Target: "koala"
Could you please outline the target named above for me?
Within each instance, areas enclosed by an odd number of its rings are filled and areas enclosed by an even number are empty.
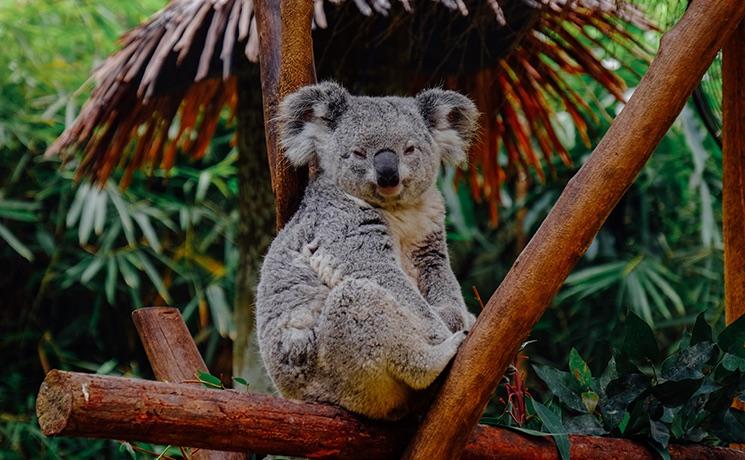
[[[257,328],[260,351],[267,370],[279,393],[288,398],[331,403],[374,419],[396,420],[413,411],[415,395],[430,386],[453,357],[475,319],[467,309],[449,262],[444,224],[445,204],[435,185],[441,162],[460,164],[466,160],[466,152],[476,130],[478,112],[470,99],[456,92],[431,88],[413,98],[353,96],[336,83],[327,82],[303,88],[285,98],[279,106],[277,120],[285,157],[297,167],[314,161],[318,168],[295,215],[277,235],[263,261],[257,293]]]

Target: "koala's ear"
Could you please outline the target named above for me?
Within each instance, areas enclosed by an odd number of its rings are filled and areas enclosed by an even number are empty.
[[[468,149],[475,136],[477,130],[479,113],[474,103],[467,97],[454,91],[435,89],[431,89],[422,92],[415,97],[420,112],[432,133],[435,142],[441,150],[443,160],[450,164],[460,165],[465,162]]]
[[[316,146],[335,128],[339,118],[348,108],[350,95],[344,88],[333,82],[325,82],[318,84],[304,87],[285,97],[279,105],[277,120],[279,127],[280,141],[286,157],[296,166],[306,165],[311,159],[316,151]]]

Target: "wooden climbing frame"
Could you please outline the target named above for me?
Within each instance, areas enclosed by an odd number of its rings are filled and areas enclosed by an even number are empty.
[[[607,218],[673,122],[718,51],[724,46],[724,197],[725,297],[728,322],[745,313],[745,42],[745,3],[741,0],[694,0],[680,22],[664,36],[657,56],[631,98],[591,156],[562,193],[558,201],[487,304],[455,360],[431,408],[420,425],[386,424],[363,420],[337,408],[233,391],[210,390],[183,382],[205,366],[183,324],[164,326],[160,317],[181,318],[174,309],[136,311],[135,320],[157,378],[171,383],[53,371],[46,377],[37,400],[37,413],[44,434],[148,441],[221,450],[249,451],[320,458],[397,458],[415,459],[500,458],[557,458],[552,441],[525,437],[512,431],[477,425],[478,419],[512,358]],[[280,99],[298,87],[315,81],[310,26],[311,2],[257,0],[265,120],[273,120]],[[268,154],[280,228],[293,214],[307,179],[307,172],[292,170],[282,160],[272,122],[266,126]],[[653,453],[630,440],[573,436],[572,458],[655,458]],[[730,449],[672,445],[673,458],[745,459],[745,453]],[[219,452],[199,450],[200,458],[235,458]]]
[[[148,442],[200,448],[190,458],[202,460],[237,460],[247,458],[246,451],[323,459],[385,460],[399,457],[417,427],[409,423],[382,423],[365,420],[337,407],[291,401],[276,397],[234,390],[205,389],[196,379],[196,373],[207,369],[177,308],[153,307],[135,310],[133,319],[158,382],[137,379],[51,370],[42,385],[37,400],[37,411],[42,431],[49,436],[74,436]],[[556,448],[553,440],[525,436],[510,430],[479,425],[470,435],[463,453],[465,459],[543,459],[556,457]],[[630,440],[588,436],[571,436],[571,457],[576,460],[655,459],[656,455],[642,444]],[[679,459],[700,459],[743,460],[745,454],[729,449],[671,445],[672,457]]]

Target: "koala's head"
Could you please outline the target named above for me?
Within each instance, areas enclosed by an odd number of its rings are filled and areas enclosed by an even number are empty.
[[[459,93],[437,89],[427,90],[413,98],[353,96],[336,83],[326,82],[302,88],[284,99],[279,108],[280,137],[286,157],[296,166],[306,165],[316,155],[320,169],[319,174],[330,179],[342,190],[375,206],[392,207],[413,203],[434,184],[442,161],[456,165],[465,163],[467,150],[476,130],[478,113],[472,101]]]

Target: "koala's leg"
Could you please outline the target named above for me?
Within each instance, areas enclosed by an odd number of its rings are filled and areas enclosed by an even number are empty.
[[[399,304],[389,292],[373,281],[345,280],[331,291],[324,310],[324,323],[321,328],[329,340],[322,340],[326,345],[328,355],[346,355],[343,372],[356,368],[370,374],[386,373],[414,389],[423,389],[429,386],[448,364],[465,337],[465,332],[451,333],[435,315],[428,319]],[[432,335],[443,337],[441,342],[432,344]]]

